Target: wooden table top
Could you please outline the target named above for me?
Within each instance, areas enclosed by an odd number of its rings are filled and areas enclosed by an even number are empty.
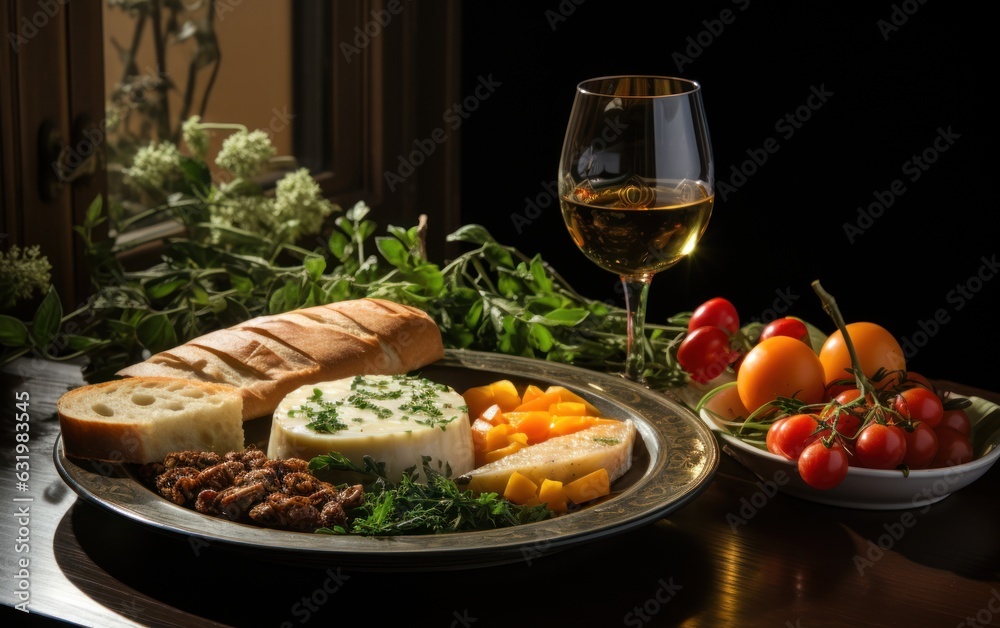
[[[160,532],[83,501],[59,477],[52,458],[58,430],[54,401],[65,391],[83,383],[77,366],[25,359],[4,368],[0,489],[5,510],[0,520],[4,559],[0,597],[7,615],[25,622],[12,608],[26,600],[31,616],[94,626],[298,625],[348,620],[387,625],[416,620],[442,626],[695,626],[971,626],[1000,624],[1000,468],[994,467],[976,482],[929,507],[909,510],[870,511],[830,507],[779,494],[762,499],[757,478],[725,454],[714,479],[696,499],[651,525],[552,554],[534,553],[521,562],[466,570],[393,573],[352,572],[336,567],[297,566]],[[14,419],[18,392],[30,399],[30,478],[27,492],[17,489]],[[944,383],[950,389],[1000,402],[999,394]],[[732,520],[754,496],[759,507],[738,526]]]

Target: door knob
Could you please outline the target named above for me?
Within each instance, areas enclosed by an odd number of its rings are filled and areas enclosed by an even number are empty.
[[[58,127],[50,121],[46,121],[39,130],[39,162],[38,166],[39,194],[46,201],[51,201],[58,197],[65,185],[78,181],[84,181],[98,172],[101,166],[103,134],[92,125],[78,124],[77,129],[83,131],[73,134],[80,139],[71,145],[65,141]]]

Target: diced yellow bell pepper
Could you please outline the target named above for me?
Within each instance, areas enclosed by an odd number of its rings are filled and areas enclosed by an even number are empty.
[[[525,504],[537,495],[538,486],[527,477],[515,471],[508,480],[503,496],[510,501],[517,504]]]
[[[610,494],[610,484],[608,472],[605,468],[601,468],[573,481],[566,484],[563,488],[566,497],[575,504],[581,504],[606,495]]]
[[[539,489],[538,494],[539,501],[547,504],[548,509],[557,513],[564,513],[567,509],[567,497],[562,482],[546,479],[542,483]]]
[[[492,451],[506,446],[509,442],[507,437],[513,430],[509,424],[502,424],[491,427],[486,434],[486,442],[485,451]]]
[[[485,463],[491,463],[515,452],[526,446],[520,442],[514,441],[503,447],[486,452],[484,457]]]
[[[561,401],[551,405],[549,408],[550,413],[557,416],[583,416],[587,415],[586,404],[579,402],[565,401]]]

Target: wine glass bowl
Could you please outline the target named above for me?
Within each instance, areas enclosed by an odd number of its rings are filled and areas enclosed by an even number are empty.
[[[693,250],[707,227],[714,205],[714,165],[699,83],[685,79],[653,76],[612,76],[588,80],[578,84],[560,159],[558,179],[561,213],[573,241],[583,254],[600,267],[619,276],[624,285],[628,315],[628,337],[624,376],[642,383],[645,357],[644,317],[649,285],[654,275],[676,264]]]

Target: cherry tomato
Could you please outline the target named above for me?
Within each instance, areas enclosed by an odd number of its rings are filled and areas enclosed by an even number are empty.
[[[776,336],[759,343],[746,354],[737,376],[737,386],[740,397],[747,409],[753,411],[780,396],[796,398],[808,404],[817,403],[822,400],[824,393],[824,374],[823,367],[814,351],[798,340],[784,336]]]
[[[952,410],[944,410],[941,420],[935,429],[947,427],[958,431],[968,437],[971,435],[971,422],[965,410],[961,409],[956,409]]]
[[[835,442],[828,446],[821,440],[817,440],[806,447],[798,459],[798,471],[804,482],[810,486],[819,490],[828,490],[840,484],[846,476],[849,468],[848,454],[840,443]]]
[[[926,423],[916,423],[912,431],[902,430],[906,441],[906,454],[901,462],[911,469],[922,469],[928,467],[933,461],[938,450],[938,438],[936,432]]]
[[[688,326],[689,332],[704,326],[713,326],[725,330],[732,337],[739,329],[739,318],[735,306],[729,301],[721,297],[717,297],[708,300],[699,306],[693,313]]]
[[[822,417],[826,423],[834,427],[837,433],[847,440],[853,441],[859,430],[863,422],[859,414],[862,410],[857,407],[852,407],[845,409],[835,407],[825,412]],[[844,393],[844,395],[838,396],[838,400],[843,396],[848,393]],[[848,402],[840,401],[841,405]]]
[[[677,351],[677,360],[696,382],[705,383],[721,375],[731,360],[730,337],[724,330],[713,326],[702,326],[691,331],[682,339]]]
[[[829,433],[829,430],[817,432],[820,423],[812,416],[808,414],[797,414],[787,417],[787,422],[783,425],[780,431],[774,438],[774,446],[785,457],[791,460],[797,460],[804,449],[814,441]]]
[[[801,320],[789,317],[777,319],[766,325],[760,334],[758,342],[762,341],[775,336],[786,336],[798,339],[807,345],[812,348],[807,327]]]
[[[877,423],[871,423],[859,433],[855,446],[855,460],[858,466],[874,469],[894,469],[902,463],[906,453],[906,440],[901,428],[894,426]]]
[[[861,369],[865,376],[870,378],[881,368],[891,372],[905,369],[905,360],[903,351],[894,336],[884,328],[876,324],[867,322],[859,322],[846,325],[847,332],[856,350]],[[854,377],[845,370],[851,367],[851,359],[841,331],[837,330],[827,338],[819,354],[825,373],[825,384],[830,385],[839,380]],[[897,377],[892,375],[879,382],[872,382],[879,388],[889,385],[894,385]]]
[[[973,460],[973,448],[968,437],[954,429],[945,427],[940,427],[935,430],[938,438],[938,450],[930,466],[934,468],[938,468],[967,463]]]
[[[782,417],[782,418],[775,420],[768,429],[765,440],[768,451],[774,454],[786,457],[784,453],[777,445],[777,441],[780,437],[782,429],[787,422],[789,417]]]
[[[923,387],[916,387],[905,390],[899,395],[905,402],[909,417],[913,420],[922,422],[933,428],[939,425],[944,412],[942,400],[932,391]]]

